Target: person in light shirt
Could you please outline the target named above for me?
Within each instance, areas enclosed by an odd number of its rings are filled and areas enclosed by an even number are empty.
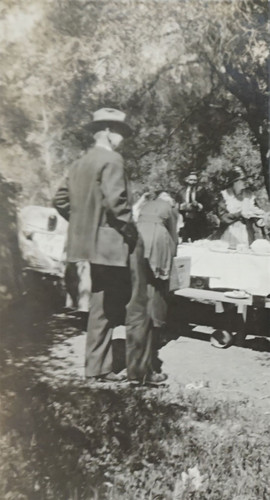
[[[229,247],[234,248],[241,243],[247,247],[258,237],[261,238],[265,237],[264,224],[265,212],[257,206],[255,195],[246,188],[246,177],[244,172],[240,167],[236,167],[228,172],[224,190],[221,191],[219,199],[217,203],[217,214],[220,221],[220,225],[216,232],[212,235],[211,239],[219,239],[229,243]]]

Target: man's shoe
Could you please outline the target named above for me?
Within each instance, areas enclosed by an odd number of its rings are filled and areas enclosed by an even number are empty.
[[[117,376],[122,380],[127,380],[128,376],[127,374],[127,370],[126,368],[117,373]]]
[[[125,380],[126,378],[125,376],[120,374],[116,374],[113,372],[109,372],[109,373],[97,377],[97,381],[102,382],[121,382]]]
[[[126,377],[122,374],[116,374],[113,372],[109,372],[109,373],[102,375],[95,376],[91,376],[86,378],[86,384],[89,388],[90,387],[96,386],[101,383],[118,383],[126,381]]]
[[[158,373],[154,372],[147,376],[144,382],[144,386],[145,385],[153,387],[158,387],[166,385],[165,382],[167,380],[168,376],[164,373]]]
[[[133,379],[129,380],[129,382],[132,387],[145,386],[155,387],[166,386],[165,381],[167,380],[168,376],[164,374],[153,372],[142,380],[137,379]]]
[[[129,383],[131,387],[136,387],[144,385],[142,384],[144,383],[140,380],[136,379],[131,379],[130,378]]]

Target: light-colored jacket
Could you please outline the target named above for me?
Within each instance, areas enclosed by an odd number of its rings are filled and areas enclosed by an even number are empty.
[[[176,254],[177,242],[178,239],[176,229],[178,212],[171,206],[169,202],[158,198],[145,203],[141,210],[138,220],[138,228],[144,243],[144,256],[148,261],[155,277],[164,280],[169,280],[173,258]]]

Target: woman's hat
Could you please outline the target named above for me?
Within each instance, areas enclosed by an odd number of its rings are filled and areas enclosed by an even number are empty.
[[[90,123],[89,128],[91,132],[95,133],[99,131],[104,130],[108,128],[112,129],[120,134],[124,137],[128,137],[132,134],[132,130],[130,126],[126,122],[126,114],[123,112],[116,109],[110,108],[102,108],[93,113],[93,121]]]
[[[228,172],[226,176],[225,183],[226,187],[230,187],[234,184],[233,183],[239,180],[244,180],[245,178],[245,174],[243,170],[239,167],[234,167],[233,169]]]

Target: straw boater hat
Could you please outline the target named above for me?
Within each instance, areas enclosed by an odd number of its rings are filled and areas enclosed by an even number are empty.
[[[126,122],[126,114],[123,112],[116,109],[110,108],[102,108],[93,113],[93,119],[89,126],[90,131],[93,133],[109,128],[125,137],[129,137],[132,133],[132,129]]]

